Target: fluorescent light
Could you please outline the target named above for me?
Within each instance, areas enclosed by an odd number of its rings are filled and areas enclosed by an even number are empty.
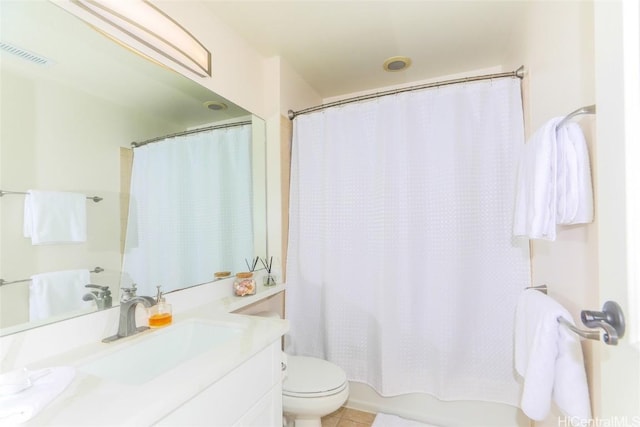
[[[211,75],[211,54],[201,43],[179,24],[160,10],[145,0],[72,0],[70,1],[55,1],[62,7],[128,47],[144,56],[149,57],[175,69],[175,65],[203,77]]]

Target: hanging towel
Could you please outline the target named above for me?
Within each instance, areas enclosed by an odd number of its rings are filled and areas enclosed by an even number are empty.
[[[82,194],[66,192],[54,192],[29,190],[25,197],[24,210],[24,236],[31,239],[33,245],[47,244],[85,242],[87,238],[86,225],[86,196]]]
[[[74,367],[53,367],[30,373],[31,383],[30,387],[16,394],[0,397],[0,424],[5,425],[14,425],[23,423],[34,417],[47,405],[61,393],[65,390],[75,377],[76,371]]]
[[[519,298],[516,310],[515,339],[515,366],[517,373],[525,379],[520,405],[523,411],[529,418],[539,421],[544,420],[548,414],[552,399],[564,415],[585,420],[591,419],[590,402],[583,357],[579,337],[557,321],[559,315],[573,323],[573,319],[566,309],[553,299],[538,291],[530,289],[524,291]]]
[[[589,223],[593,221],[593,195],[589,156],[586,141],[579,125],[575,123],[568,123],[557,130],[558,154],[562,153],[562,159],[559,155],[557,181],[558,189],[556,224],[572,224]]]
[[[82,300],[82,295],[88,291],[84,286],[90,283],[90,274],[88,270],[70,270],[39,274],[31,277],[29,301],[30,311],[30,321],[36,321],[61,314],[79,310],[88,309],[92,307],[92,302],[86,302]]]
[[[563,117],[557,117],[550,120],[538,129],[523,148],[520,160],[517,180],[513,227],[514,236],[524,236],[534,239],[556,240],[556,224],[569,224],[588,223],[593,220],[593,200],[589,157],[585,139],[580,127],[574,123],[569,123],[559,128],[556,127]]]
[[[556,234],[556,167],[557,163],[556,126],[562,118],[554,118],[546,123],[532,135],[528,143],[524,145],[520,160],[516,192],[516,199],[513,229],[514,235],[542,239],[555,240]]]

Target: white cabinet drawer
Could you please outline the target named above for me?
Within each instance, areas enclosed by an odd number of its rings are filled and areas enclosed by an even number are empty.
[[[246,415],[255,410],[255,417],[271,412],[281,414],[282,410],[281,398],[275,399],[271,396],[263,400],[267,394],[272,393],[276,388],[281,394],[281,357],[280,340],[278,340],[207,388],[201,393],[175,410],[156,424],[160,426],[231,426],[239,422]],[[258,405],[267,402],[276,406],[270,411]]]

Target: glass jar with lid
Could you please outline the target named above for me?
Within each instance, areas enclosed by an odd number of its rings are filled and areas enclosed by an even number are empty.
[[[241,272],[236,274],[236,277],[233,284],[234,293],[238,296],[244,296],[255,295],[256,291],[256,283],[252,272]]]

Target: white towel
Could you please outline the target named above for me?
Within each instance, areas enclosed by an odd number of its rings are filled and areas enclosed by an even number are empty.
[[[593,198],[589,157],[585,139],[580,127],[574,123],[569,123],[559,128],[556,126],[564,117],[557,117],[550,120],[538,129],[523,148],[518,171],[513,227],[514,236],[524,236],[534,239],[556,240],[556,224],[570,224],[587,223],[593,221]]]
[[[555,240],[556,234],[556,171],[557,160],[556,127],[561,118],[554,118],[546,123],[533,134],[528,143],[524,145],[520,159],[516,191],[516,199],[513,229],[514,235],[542,239]]]
[[[516,312],[515,339],[515,370],[525,379],[521,401],[521,408],[529,418],[539,421],[544,420],[549,413],[552,398],[564,415],[585,420],[591,419],[590,402],[583,357],[579,337],[557,321],[559,315],[573,323],[572,317],[565,308],[553,299],[539,291],[529,289],[523,292],[518,301]]]
[[[580,127],[575,123],[568,123],[557,130],[558,154],[562,153],[564,157],[558,159],[558,176],[557,181],[558,189],[556,224],[572,224],[589,223],[593,221],[593,194],[589,156],[586,141]]]
[[[92,307],[92,302],[86,302],[82,300],[82,296],[88,291],[84,286],[90,283],[90,274],[88,270],[68,270],[63,271],[39,274],[31,277],[29,301],[30,311],[30,320],[35,321],[65,313],[85,309]]]
[[[86,204],[87,200],[85,195],[76,193],[40,191],[30,190],[25,197],[24,210],[24,236],[31,239],[33,245],[62,243],[86,242],[87,237]]]
[[[31,372],[32,384],[28,389],[12,395],[0,397],[0,425],[13,425],[23,423],[34,417],[36,415],[55,398],[71,383],[75,376],[76,370],[72,367],[55,367]]]

